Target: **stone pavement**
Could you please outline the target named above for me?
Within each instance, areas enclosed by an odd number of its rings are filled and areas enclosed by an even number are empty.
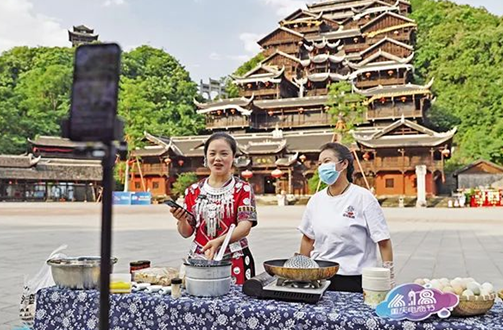
[[[470,276],[481,282],[490,281],[499,289],[503,289],[503,208],[481,209],[407,209],[385,209],[394,245],[397,283],[411,281],[418,277],[463,277]],[[100,207],[95,204],[16,204],[0,203],[0,330],[10,330],[19,325],[18,310],[24,275],[32,276],[38,272],[50,252],[62,244],[68,244],[67,255],[99,255]],[[115,208],[113,246],[113,255],[120,259],[114,271],[127,273],[129,260],[148,259],[155,265],[179,266],[191,242],[180,237],[176,231],[175,222],[164,205],[147,206],[124,206]],[[250,238],[251,249],[254,254],[258,272],[263,270],[261,263],[268,259],[289,257],[298,250],[300,235],[296,229],[304,209],[303,205],[282,207],[263,206],[259,208],[259,225],[253,229]]]

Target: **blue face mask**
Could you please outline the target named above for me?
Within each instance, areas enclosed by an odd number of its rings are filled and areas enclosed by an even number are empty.
[[[321,181],[328,185],[331,185],[335,183],[339,177],[340,173],[341,172],[336,170],[336,164],[340,163],[340,161],[336,163],[325,163],[319,166],[318,169],[319,176]]]

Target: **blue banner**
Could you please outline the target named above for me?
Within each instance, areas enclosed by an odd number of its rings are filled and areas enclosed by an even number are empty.
[[[150,205],[152,196],[150,192],[136,192],[131,195],[131,204],[134,205]]]
[[[117,192],[113,192],[113,204],[116,205],[131,205],[131,197],[132,193],[130,192],[121,192],[115,191]]]

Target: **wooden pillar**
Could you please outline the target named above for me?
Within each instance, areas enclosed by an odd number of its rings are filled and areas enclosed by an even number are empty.
[[[144,179],[141,168],[139,161],[138,157],[137,159],[136,157],[136,162],[139,172],[141,180],[143,191],[146,192],[146,187]]]
[[[26,183],[27,185],[26,181],[24,181],[22,186],[23,188],[22,192],[23,196],[22,197],[22,201],[27,201],[26,196]]]
[[[374,189],[374,193],[377,194],[377,177],[378,173],[376,170],[376,168],[380,167],[377,164],[377,152],[378,151],[374,150],[371,152],[373,153],[373,157],[371,165],[374,176],[373,174],[372,186]]]
[[[290,167],[288,169],[288,193],[291,194],[292,194],[292,171]]]
[[[125,175],[124,186],[124,192],[128,192],[129,190],[129,158],[128,158],[125,163],[126,163]]]
[[[401,154],[402,161],[401,165],[402,169],[402,195],[405,195],[406,191],[405,186],[405,152],[404,148],[400,148],[399,151]]]
[[[435,185],[434,174],[433,176],[436,166],[435,168],[434,153],[434,148],[430,148],[430,166],[429,164],[431,175],[431,193],[433,196],[434,186]]]
[[[365,172],[362,166],[361,165],[360,161],[356,152],[357,151],[353,149],[352,151],[354,156],[354,158],[356,161],[361,173],[367,189],[370,190],[370,186],[366,177]]]

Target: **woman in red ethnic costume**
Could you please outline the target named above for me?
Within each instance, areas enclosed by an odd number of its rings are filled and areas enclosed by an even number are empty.
[[[231,224],[235,224],[236,226],[225,254],[224,259],[230,259],[232,263],[232,281],[237,284],[243,284],[248,279],[255,275],[254,261],[248,246],[247,236],[253,226],[257,225],[257,219],[255,203],[252,187],[246,182],[232,175],[232,169],[237,149],[236,141],[226,133],[219,132],[212,135],[204,144],[205,165],[211,170],[209,177],[191,185],[185,192],[185,208],[194,215],[194,219],[181,209],[172,208],[171,212],[178,221],[178,231],[183,237],[187,238],[195,234],[189,256],[195,258],[205,257],[211,261],[217,253]]]

